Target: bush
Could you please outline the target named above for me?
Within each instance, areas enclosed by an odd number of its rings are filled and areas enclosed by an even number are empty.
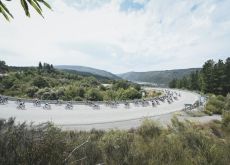
[[[36,92],[40,89],[39,88],[35,86],[31,86],[33,87],[28,88],[26,91],[28,97],[34,97]]]
[[[230,112],[226,111],[225,111],[222,116],[222,126],[226,129],[230,131]]]
[[[85,92],[84,88],[77,88],[76,91],[76,95],[80,97],[84,97],[85,93]]]
[[[137,134],[141,135],[144,138],[151,138],[159,136],[161,133],[162,129],[158,124],[153,121],[149,119],[145,119],[141,126],[137,129]]]
[[[41,76],[37,76],[37,78],[36,76],[32,82],[32,85],[38,87],[38,88],[42,88],[49,87],[49,83],[42,77]]]
[[[83,99],[81,97],[77,96],[74,98],[74,101],[83,101]]]
[[[102,138],[100,142],[100,145],[104,159],[105,164],[116,165],[128,164],[129,162],[129,157],[128,152],[129,154],[130,145],[132,141],[132,136],[126,132],[117,130],[118,131],[111,131],[105,134]]]
[[[214,115],[212,114],[214,113],[208,110],[206,110],[203,112],[210,116]]]
[[[135,89],[131,87],[131,88],[126,89],[128,90],[123,90],[123,89],[118,91],[119,94],[118,95],[119,100],[125,100],[140,99],[142,96],[140,92],[139,92]]]
[[[222,114],[223,111],[225,106],[225,98],[222,97],[224,96],[216,96],[218,97],[214,96],[211,96],[206,106],[206,107],[205,111],[208,112],[208,111],[213,113],[214,114]]]
[[[0,164],[58,164],[62,164],[63,160],[67,157],[67,153],[65,152],[68,148],[66,144],[63,140],[64,139],[60,129],[58,129],[49,124],[47,125],[41,125],[37,128],[28,126],[24,123],[16,125],[13,119],[9,119],[8,121],[0,121],[0,134],[1,132],[0,141],[0,149],[1,153],[0,158]]]
[[[230,111],[230,95],[229,93],[226,97],[226,99],[224,108],[226,111]]]
[[[107,132],[96,130],[92,130],[88,132],[84,131],[63,131],[55,127],[50,123],[42,124],[35,126],[23,123],[19,124],[15,123],[14,119],[4,120],[0,120],[0,164],[4,164],[8,165],[15,164],[53,164],[57,165],[68,164],[87,164],[136,165],[145,164],[143,165],[161,164],[180,165],[184,164],[188,165],[199,164],[210,164],[227,165],[230,160],[230,134],[226,134],[227,126],[229,129],[230,118],[230,114],[223,113],[223,119],[222,126],[215,123],[203,125],[199,125],[188,122],[180,122],[177,118],[173,118],[171,127],[165,128],[158,127],[155,123],[149,120],[145,120],[143,124],[137,130],[131,131],[112,130]],[[68,159],[64,161],[73,150],[75,150]],[[89,136],[89,142],[85,143]],[[85,160],[79,161],[82,157]]]
[[[103,96],[102,95],[98,89],[89,89],[86,94],[86,98],[91,101],[102,101],[103,100]]]

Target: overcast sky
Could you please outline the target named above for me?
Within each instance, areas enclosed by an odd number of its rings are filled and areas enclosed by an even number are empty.
[[[0,15],[0,60],[5,60],[8,65],[13,65],[26,66],[37,65],[39,61],[51,63],[55,65],[61,64],[78,65],[88,66],[106,70],[115,73],[121,73],[129,71],[138,71],[159,70],[196,67],[201,67],[204,62],[209,59],[226,59],[230,54],[230,0],[49,0],[52,7],[53,11],[44,8],[44,19],[32,10],[32,14],[31,18],[26,18],[18,1],[6,2],[15,17],[10,23],[4,20],[3,16]]]

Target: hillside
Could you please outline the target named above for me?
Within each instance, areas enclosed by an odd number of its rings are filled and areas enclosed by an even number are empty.
[[[109,72],[102,70],[89,67],[81,66],[65,65],[58,65],[54,67],[58,69],[70,70],[74,70],[80,72],[82,72],[86,74],[86,73],[90,73],[94,75],[97,75],[102,77],[106,77],[110,79],[116,79],[114,80],[120,79],[121,79],[121,78]]]
[[[97,78],[95,79],[102,81],[100,82],[108,83],[108,81],[113,80],[111,78],[102,76],[95,74],[94,74],[87,72],[82,72],[74,70],[64,69],[60,69],[63,71],[69,73],[74,74],[85,77],[92,77],[90,76]]]
[[[169,82],[175,78],[177,78],[178,79],[183,77],[184,76],[188,75],[192,72],[198,70],[200,70],[200,68],[191,68],[187,69],[181,69],[171,70],[157,71],[139,72],[130,72],[117,75],[124,79],[132,81],[147,82],[153,83],[160,84],[164,86],[168,86]]]
[[[83,101],[87,100],[94,101],[122,100],[139,99],[142,97],[141,93],[141,89],[139,85],[129,82],[125,80],[112,80],[105,77],[99,76],[95,76],[90,73],[79,72],[70,70],[67,71],[54,69],[52,64],[44,63],[43,65],[40,61],[38,67],[26,67],[10,66],[6,65],[4,61],[0,62],[0,68],[5,68],[4,70],[6,74],[0,74],[0,91],[1,95],[11,96],[15,97],[24,98],[35,98],[45,100],[61,100],[68,101],[72,100],[77,101]],[[110,83],[111,87],[106,88],[103,84],[106,83]]]

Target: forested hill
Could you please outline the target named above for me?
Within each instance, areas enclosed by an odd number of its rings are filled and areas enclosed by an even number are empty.
[[[55,68],[60,69],[69,70],[76,71],[78,72],[91,74],[96,75],[102,77],[106,77],[110,79],[114,79],[116,80],[121,79],[121,78],[107,71],[102,70],[89,67],[81,66],[65,65],[58,65],[56,66],[55,67]]]
[[[188,69],[181,69],[171,70],[157,71],[139,72],[130,72],[117,75],[124,79],[132,81],[147,82],[153,83],[160,84],[164,86],[168,86],[169,82],[174,79],[179,79],[185,76],[191,74],[189,73],[193,72],[197,70],[200,70],[200,68],[192,68]]]
[[[39,62],[38,67],[17,67],[7,66],[4,61],[0,61],[0,94],[10,96],[25,98],[35,98],[45,100],[63,100],[68,101],[72,100],[77,101],[83,101],[87,100],[94,101],[122,100],[139,99],[142,97],[142,93],[140,85],[130,82],[123,80],[113,80],[100,76],[94,76],[88,73],[83,73],[79,74],[78,72],[69,70],[65,71],[55,69],[52,64],[44,63]],[[103,84],[110,84],[107,86]]]

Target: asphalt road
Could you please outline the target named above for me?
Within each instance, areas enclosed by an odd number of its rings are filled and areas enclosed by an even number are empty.
[[[156,106],[156,107],[149,106],[145,107],[140,106],[138,107],[131,103],[129,110],[122,104],[117,107],[119,108],[111,108],[104,105],[100,105],[100,109],[95,110],[90,107],[86,105],[74,105],[74,108],[71,110],[66,110],[64,105],[60,106],[55,105],[51,105],[51,110],[45,110],[40,107],[34,107],[32,103],[26,103],[26,110],[18,110],[15,102],[11,101],[7,104],[3,105],[0,105],[0,118],[7,119],[10,117],[15,117],[17,122],[23,122],[25,121],[29,123],[32,122],[35,124],[43,123],[49,121],[53,122],[56,125],[64,129],[71,130],[89,130],[93,128],[106,130],[114,128],[123,129],[127,129],[139,126],[144,118],[149,118],[158,119],[166,117],[170,114],[174,112],[182,110],[184,108],[184,104],[192,104],[199,99],[199,95],[188,91],[170,90],[173,91],[180,92],[181,96],[178,100],[170,104],[166,102]]]

